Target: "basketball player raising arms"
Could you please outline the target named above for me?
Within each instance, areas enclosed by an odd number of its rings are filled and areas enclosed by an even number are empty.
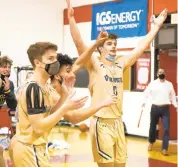
[[[167,11],[165,8],[160,14],[154,21],[154,25],[152,29],[148,33],[140,42],[136,48],[127,56],[121,57],[117,57],[116,53],[117,49],[117,39],[118,37],[114,34],[109,34],[109,37],[98,47],[99,57],[93,54],[86,64],[86,67],[89,73],[90,77],[90,82],[89,86],[92,93],[92,105],[99,103],[101,99],[109,94],[114,94],[118,97],[117,100],[117,104],[107,107],[103,108],[93,116],[90,129],[91,133],[92,147],[94,159],[97,163],[99,167],[125,167],[127,154],[126,141],[124,133],[124,129],[122,119],[121,120],[122,114],[123,88],[123,73],[127,68],[131,67],[142,54],[148,47],[158,32],[160,28],[167,16]],[[68,5],[68,16],[71,34],[74,42],[77,48],[79,55],[81,55],[87,47],[83,41],[74,18],[74,11],[70,4],[70,0],[66,0]]]

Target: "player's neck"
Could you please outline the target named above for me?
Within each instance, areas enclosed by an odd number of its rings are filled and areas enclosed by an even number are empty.
[[[33,78],[40,86],[45,87],[46,84],[48,79],[49,79],[49,73],[48,75],[45,71],[45,73],[38,70],[35,70],[34,73]]]
[[[103,56],[102,55],[101,60],[103,63],[104,64],[108,66],[112,66],[114,62],[115,61],[111,61],[107,59]]]

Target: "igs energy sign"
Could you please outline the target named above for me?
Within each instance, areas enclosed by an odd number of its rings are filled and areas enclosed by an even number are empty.
[[[120,2],[109,2],[101,4],[97,4],[92,6],[92,26],[91,39],[94,40],[96,39],[98,35],[103,27],[106,32],[117,34],[120,38],[135,37],[143,36],[147,34],[147,0],[124,0]]]

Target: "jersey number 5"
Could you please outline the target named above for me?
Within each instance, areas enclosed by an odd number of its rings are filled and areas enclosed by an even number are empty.
[[[118,95],[117,88],[117,86],[113,86],[113,93],[116,97]]]

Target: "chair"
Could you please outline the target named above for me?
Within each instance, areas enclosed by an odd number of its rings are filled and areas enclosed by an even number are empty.
[[[12,126],[11,116],[10,118],[9,113],[9,109],[7,108],[0,108],[0,128],[7,127],[9,129],[8,134],[8,135],[13,136],[14,134],[14,130]],[[10,132],[12,133],[9,133]]]

